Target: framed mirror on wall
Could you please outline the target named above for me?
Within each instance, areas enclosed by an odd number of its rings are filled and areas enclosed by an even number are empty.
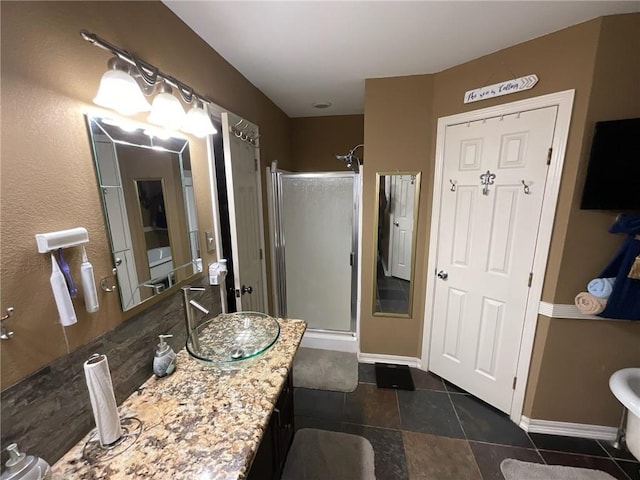
[[[412,313],[417,225],[421,174],[420,172],[384,172],[376,174],[376,191],[377,205],[375,211],[375,255],[373,291],[373,316],[384,316],[410,317]]]
[[[199,236],[188,139],[180,137],[160,137],[158,132],[151,132],[140,126],[110,119],[87,116],[88,127],[112,254],[123,311],[127,311],[202,270],[202,261],[200,257]]]

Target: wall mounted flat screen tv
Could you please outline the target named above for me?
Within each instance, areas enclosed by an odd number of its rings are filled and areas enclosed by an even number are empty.
[[[587,175],[581,205],[581,209],[620,210],[640,210],[640,118],[596,122]]]

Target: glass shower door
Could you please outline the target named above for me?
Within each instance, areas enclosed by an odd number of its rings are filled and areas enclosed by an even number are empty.
[[[279,195],[280,224],[284,259],[286,302],[286,317],[305,319],[311,329],[342,331],[353,331],[355,323],[355,303],[352,298],[353,280],[352,263],[355,250],[354,233],[355,206],[354,197],[354,173],[324,173],[320,174],[280,174]]]

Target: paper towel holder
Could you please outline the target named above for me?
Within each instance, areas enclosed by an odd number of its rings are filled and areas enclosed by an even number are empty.
[[[132,445],[136,442],[142,430],[142,422],[138,419],[134,417],[119,418],[119,422],[122,433],[114,442],[107,444],[102,443],[99,433],[98,428],[95,429],[85,444],[83,451],[83,456],[89,463],[98,463],[107,461],[124,452]],[[106,355],[102,354],[94,353],[86,360],[85,365],[92,365],[106,360]]]
[[[135,417],[126,417],[120,420],[123,433],[121,437],[113,444],[102,446],[99,439],[97,430],[93,432],[83,447],[82,457],[91,464],[94,464],[109,461],[128,450],[138,439],[142,431],[143,423],[141,420]]]

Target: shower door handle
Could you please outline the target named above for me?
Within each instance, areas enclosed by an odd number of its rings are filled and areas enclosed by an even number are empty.
[[[252,294],[253,290],[252,286],[248,286],[242,285],[241,290],[242,295],[246,294],[244,293]]]

